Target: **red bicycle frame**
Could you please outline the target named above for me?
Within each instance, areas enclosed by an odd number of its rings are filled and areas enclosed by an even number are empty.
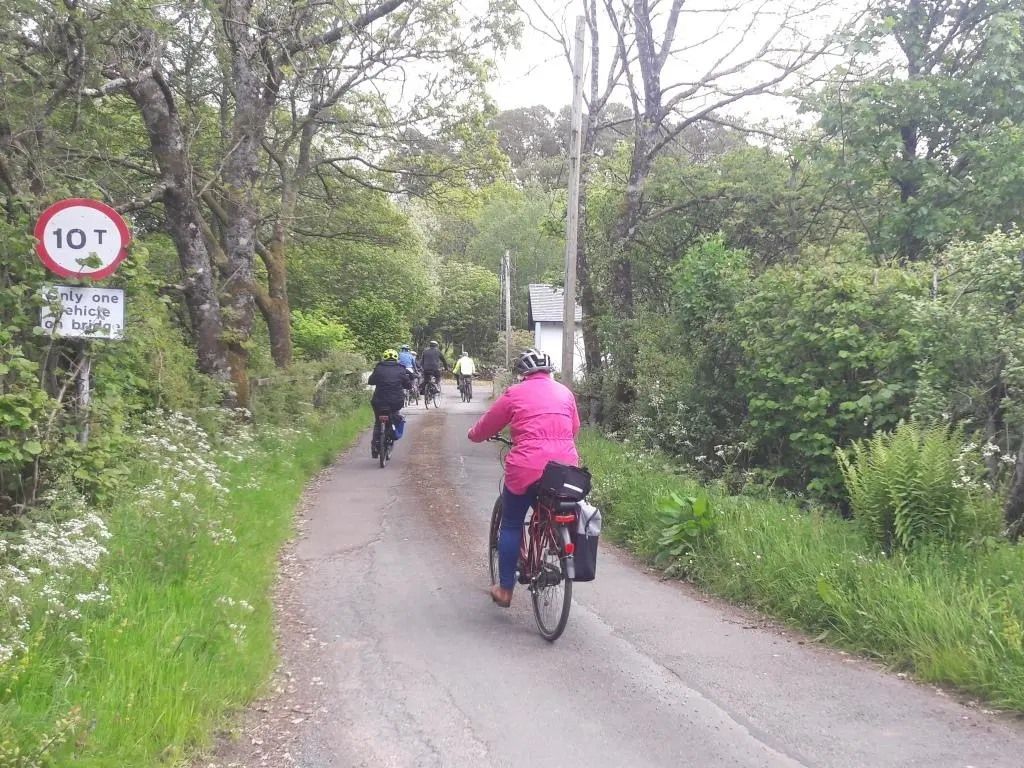
[[[520,550],[520,557],[526,571],[524,575],[531,581],[542,573],[542,560],[545,549],[558,552],[564,564],[565,577],[571,579],[574,575],[574,546],[568,527],[576,522],[578,508],[574,503],[562,502],[556,499],[539,498],[528,524],[524,526]]]

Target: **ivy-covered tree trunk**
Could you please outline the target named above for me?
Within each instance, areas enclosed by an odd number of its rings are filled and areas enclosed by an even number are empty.
[[[599,310],[588,258],[586,238],[587,228],[587,203],[588,164],[585,159],[582,165],[579,186],[580,196],[579,217],[580,235],[577,240],[577,282],[582,313],[581,333],[583,338],[587,380],[589,384],[589,405],[587,417],[592,427],[601,421],[601,381],[603,374],[602,341],[598,332]],[[588,158],[589,154],[584,152],[583,157]]]
[[[389,0],[310,40],[303,40],[302,25],[306,19],[305,10],[289,16],[286,22],[295,25],[290,28],[281,24],[283,20],[255,12],[253,0],[224,0],[220,7],[231,57],[231,82],[235,103],[231,141],[223,172],[226,189],[226,222],[224,240],[229,276],[225,287],[227,296],[225,322],[232,373],[241,404],[248,402],[248,343],[251,336],[256,302],[267,321],[275,364],[284,367],[292,362],[290,314],[286,288],[286,266],[283,229],[274,234],[279,247],[269,251],[257,247],[261,214],[259,199],[263,146],[268,121],[277,102],[286,66],[295,66],[290,57],[335,45],[345,34],[356,33],[404,5],[408,0]],[[254,269],[257,250],[266,263],[270,282],[265,289],[255,284]],[[279,50],[283,41],[287,50],[283,57]]]
[[[615,401],[620,410],[631,405],[635,399],[636,360],[639,353],[634,326],[635,318],[635,307],[632,265],[632,249],[643,214],[644,192],[653,163],[654,146],[657,139],[657,122],[650,116],[660,111],[660,101],[652,99],[644,113],[636,122],[630,172],[611,245],[612,270],[611,303],[618,325],[615,347]]]
[[[286,368],[291,364],[293,356],[290,309],[287,291],[287,274],[285,254],[285,242],[284,223],[280,219],[275,225],[274,237],[269,249],[261,249],[260,254],[267,272],[267,287],[257,286],[255,292],[255,300],[268,328],[272,359],[277,367]]]
[[[272,155],[281,172],[281,203],[273,229],[270,247],[258,249],[267,273],[267,288],[257,287],[255,293],[257,305],[267,325],[272,357],[276,366],[280,368],[288,367],[292,363],[293,351],[290,305],[287,288],[287,268],[288,222],[294,220],[299,188],[306,180],[310,172],[312,145],[315,129],[315,122],[319,117],[319,105],[313,104],[301,128],[297,161],[293,171],[286,157]]]
[[[261,27],[264,20],[253,18],[252,0],[225,0],[222,9],[231,55],[231,74],[235,104],[230,148],[224,166],[227,220],[224,237],[228,276],[224,286],[225,302],[225,327],[233,380],[240,406],[249,403],[248,350],[254,319],[254,268],[260,211],[258,199],[258,187],[261,174],[262,140],[278,80],[276,71],[267,71],[266,61],[274,61],[266,55],[267,31]]]
[[[159,71],[151,71],[130,83],[128,90],[139,109],[165,188],[162,198],[164,204],[166,225],[177,249],[183,278],[184,294],[196,343],[198,366],[201,371],[225,382],[229,376],[229,365],[224,345],[220,302],[209,251],[203,235],[204,224],[192,185],[194,175],[188,155],[187,144],[171,92],[162,81]]]

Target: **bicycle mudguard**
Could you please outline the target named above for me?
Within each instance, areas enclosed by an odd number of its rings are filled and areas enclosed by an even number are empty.
[[[560,527],[560,535],[562,539],[562,551],[566,553],[562,558],[563,576],[570,581],[575,580],[575,561],[574,554],[575,546],[569,528],[564,525]]]

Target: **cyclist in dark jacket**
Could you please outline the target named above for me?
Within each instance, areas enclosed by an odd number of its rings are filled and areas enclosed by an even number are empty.
[[[428,376],[432,375],[439,384],[442,370],[447,370],[449,366],[440,349],[437,341],[430,341],[428,346],[420,356],[418,361],[423,374],[423,378],[424,386]]]
[[[384,413],[390,414],[395,428],[395,440],[400,439],[403,435],[405,422],[400,412],[405,402],[404,391],[411,387],[412,373],[398,362],[398,352],[389,349],[384,352],[381,360],[375,367],[367,382],[375,387],[371,402],[375,416]],[[375,417],[374,424],[374,432],[371,452],[375,458],[379,437],[379,423]]]

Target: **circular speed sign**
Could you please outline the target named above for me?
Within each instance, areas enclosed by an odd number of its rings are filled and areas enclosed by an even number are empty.
[[[120,214],[108,205],[94,200],[75,198],[61,201],[48,207],[38,219],[34,232],[37,242],[37,254],[46,268],[62,277],[101,280],[112,275],[126,256],[131,237],[127,226]]]

